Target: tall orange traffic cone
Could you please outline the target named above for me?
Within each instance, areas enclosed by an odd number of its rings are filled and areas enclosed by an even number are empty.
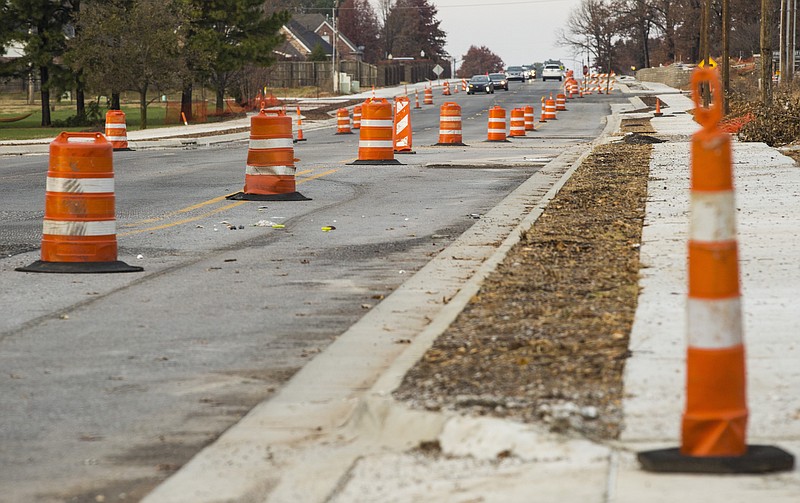
[[[661,111],[660,99],[656,98],[656,109],[654,115],[656,117],[662,117],[663,115],[663,113]]]
[[[306,141],[303,134],[302,125],[302,117],[299,105],[296,109],[297,119],[297,136],[294,142]]]
[[[686,405],[682,421],[681,446],[677,448],[640,452],[637,459],[645,470],[660,472],[716,473],[760,473],[789,470],[794,468],[794,456],[774,446],[746,445],[746,431],[748,412],[746,402],[745,351],[743,337],[735,221],[736,209],[734,194],[730,135],[720,130],[722,91],[718,76],[713,69],[697,68],[692,77],[695,118],[703,128],[693,135],[691,143],[691,165],[690,230],[688,249],[689,298],[687,303],[688,341],[687,356]],[[712,108],[701,108],[700,103],[700,85],[707,82],[713,90],[714,102]]]
[[[542,96],[541,101],[541,110],[539,123],[546,123],[547,121],[548,116],[546,102],[546,98]]]
[[[71,133],[63,132],[50,143],[49,169],[47,175],[44,216],[41,249],[41,260],[15,270],[26,272],[86,273],[138,272],[144,269],[117,260],[116,226],[112,144],[100,133]]]
[[[227,196],[227,199],[239,200],[274,201],[294,201],[309,200],[296,190],[294,152],[292,136],[292,120],[282,111],[262,110],[260,113],[251,117],[250,137],[245,174],[244,191]]]

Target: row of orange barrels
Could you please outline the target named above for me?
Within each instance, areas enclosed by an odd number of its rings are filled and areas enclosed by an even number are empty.
[[[392,153],[402,153],[412,150],[413,141],[409,110],[409,101],[406,96],[395,97],[394,105],[385,99],[369,99],[362,105],[358,105],[353,108],[352,119],[347,108],[340,108],[337,112],[337,135],[353,134],[353,130],[360,130],[359,160],[389,160]],[[498,105],[489,110],[487,141],[504,141],[509,137],[525,136],[527,131],[535,131],[535,110],[532,105],[511,109],[507,122],[507,111]],[[440,108],[439,142],[435,145],[445,146],[452,145],[464,145],[462,138],[461,106],[454,102],[445,102]],[[560,93],[554,98],[542,98],[540,119],[541,123],[557,119],[558,111],[566,111],[566,95]]]

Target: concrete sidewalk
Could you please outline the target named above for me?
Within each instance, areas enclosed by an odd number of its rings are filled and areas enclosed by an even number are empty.
[[[686,255],[688,219],[689,136],[698,128],[687,111],[693,106],[689,98],[657,84],[646,84],[668,105],[664,117],[652,120],[658,136],[669,141],[654,146],[641,251],[642,264],[641,291],[630,343],[633,354],[626,366],[625,428],[621,440],[600,446],[581,438],[552,434],[539,427],[500,420],[410,410],[390,397],[407,371],[460,310],[458,296],[470,297],[478,286],[464,286],[448,307],[452,311],[436,318],[362,397],[355,393],[338,397],[332,390],[353,377],[346,365],[336,374],[332,366],[336,351],[355,351],[365,341],[343,335],[344,347],[331,346],[331,355],[322,354],[288,384],[301,398],[288,399],[285,393],[262,405],[148,496],[146,503],[249,501],[283,502],[608,502],[731,503],[759,501],[800,502],[799,472],[752,476],[670,475],[642,472],[635,459],[636,451],[678,445],[684,390]],[[800,228],[792,216],[800,210],[800,168],[768,145],[735,143],[734,157],[738,207],[740,256],[749,373],[750,443],[773,444],[794,453],[800,452],[800,361],[796,339],[800,323],[791,288],[800,283]],[[561,176],[556,191],[582,160],[578,156],[562,159],[566,165],[549,176]],[[398,295],[421,295],[427,285],[410,281]],[[445,275],[436,259],[419,274],[424,278]],[[442,455],[430,456],[418,449],[420,443],[436,441]],[[487,274],[498,261],[492,256],[475,275]],[[332,372],[338,377],[321,387],[319,378]],[[536,209],[519,225],[530,225],[538,215]],[[388,326],[379,309],[375,311],[378,325]]]

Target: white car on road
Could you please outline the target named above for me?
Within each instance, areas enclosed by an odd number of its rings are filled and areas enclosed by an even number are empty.
[[[555,64],[547,64],[543,66],[542,75],[542,81],[545,81],[549,79],[556,79],[562,82],[563,78],[563,73],[560,66]]]

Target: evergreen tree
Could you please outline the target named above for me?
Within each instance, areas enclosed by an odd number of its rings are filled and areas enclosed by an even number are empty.
[[[442,60],[449,56],[444,49],[446,41],[446,33],[440,28],[441,22],[436,17],[438,10],[427,0],[397,0],[397,2],[389,8],[384,27],[384,34],[391,36],[390,40],[384,41],[384,45],[390,53],[396,56],[408,56],[415,57],[424,53],[426,58],[434,60]]]
[[[253,64],[267,66],[276,60],[271,51],[284,41],[279,29],[291,18],[287,11],[278,11],[270,15],[266,14],[261,0],[190,0],[193,7],[190,28],[191,35],[186,41],[198,55],[203,55],[207,62],[206,66],[197,70],[200,75],[208,78],[216,93],[216,108],[218,113],[223,112],[225,92],[241,70],[248,64]]]

